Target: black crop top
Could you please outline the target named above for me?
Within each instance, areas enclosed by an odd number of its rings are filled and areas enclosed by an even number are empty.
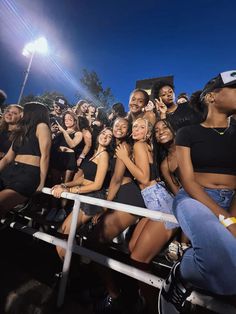
[[[110,162],[110,166],[111,170],[110,169],[111,175],[112,176],[114,174],[116,162],[117,158],[113,157]],[[133,178],[133,176],[127,168],[125,168],[125,171],[123,177],[128,177]]]
[[[84,178],[91,181],[94,181],[96,176],[97,168],[97,164],[95,162],[91,161],[85,159],[82,163],[80,167],[83,171],[84,174]]]
[[[160,177],[159,176],[158,170],[155,163],[149,163],[150,175],[150,181],[154,180]]]
[[[41,156],[38,139],[36,136],[36,130],[32,128],[20,144],[15,140],[13,143],[12,148],[14,152],[18,155],[26,155]]]
[[[195,172],[227,174],[232,175],[236,175],[236,127],[232,125],[225,131],[225,129],[220,129],[216,128],[216,130],[209,128],[204,127],[200,125],[194,125],[181,128],[177,133],[176,140],[176,145],[181,146],[190,147],[191,151],[191,158],[193,166]],[[225,132],[222,136],[217,131]]]

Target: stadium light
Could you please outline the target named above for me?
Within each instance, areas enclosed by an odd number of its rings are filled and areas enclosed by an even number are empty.
[[[48,46],[46,38],[42,37],[40,37],[34,41],[26,44],[23,49],[22,54],[27,57],[30,57],[28,66],[26,71],[18,100],[18,104],[20,104],[22,96],[23,96],[24,89],[28,78],[32,63],[35,53],[46,54],[48,53]]]

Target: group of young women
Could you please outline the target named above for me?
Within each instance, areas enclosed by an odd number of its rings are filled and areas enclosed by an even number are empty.
[[[192,288],[197,287],[221,294],[235,294],[236,282],[232,273],[236,274],[236,224],[234,200],[236,185],[236,158],[235,125],[230,123],[230,116],[236,113],[236,71],[228,71],[221,74],[209,82],[198,96],[199,108],[205,106],[205,116],[202,123],[181,128],[176,135],[170,124],[164,119],[157,120],[154,112],[143,110],[148,104],[149,97],[145,91],[138,89],[131,93],[129,105],[130,112],[128,118],[120,117],[114,121],[112,129],[103,128],[97,138],[97,143],[93,154],[82,160],[73,179],[66,175],[64,181],[52,186],[52,194],[59,199],[63,191],[82,194],[172,214],[172,207],[179,223],[164,222],[137,216],[121,211],[116,211],[82,203],[78,221],[78,227],[92,218],[96,225],[88,240],[89,244],[106,244],[132,224],[136,226],[129,242],[130,259],[137,266],[145,270],[150,262],[176,233],[180,226],[192,245],[184,254],[180,263],[176,264],[160,293],[158,313],[180,313],[183,305]],[[13,143],[8,152],[0,162],[0,206],[2,215],[13,205],[23,201],[37,190],[41,190],[45,182],[49,161],[51,139],[46,108],[41,104],[29,103],[24,106],[24,115],[13,137]],[[77,146],[83,138],[82,131],[77,128],[77,118],[71,113],[67,113],[64,118],[65,129],[59,126],[62,136],[61,153],[68,153]],[[112,308],[123,290],[114,283],[108,286],[109,295],[103,300],[104,308]],[[62,224],[61,232],[68,235],[71,222],[71,213]],[[59,256],[63,259],[64,251],[58,247]],[[157,109],[160,110],[162,99],[157,100]]]

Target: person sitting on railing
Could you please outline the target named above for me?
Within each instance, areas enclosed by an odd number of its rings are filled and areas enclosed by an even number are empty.
[[[152,124],[147,120],[143,118],[139,118],[134,121],[132,128],[132,137],[135,142],[133,148],[133,156],[131,156],[125,145],[120,144],[116,149],[116,156],[123,162],[127,169],[136,179],[139,185],[146,207],[152,210],[158,210],[170,214],[173,200],[173,196],[165,189],[164,182],[157,182],[156,180],[160,181],[156,166],[154,162],[151,142],[152,128]],[[142,218],[136,227],[132,236],[129,246],[131,254],[130,256],[134,265],[145,270],[149,262],[157,255],[173,234],[178,224],[169,222],[165,223],[146,218]],[[120,287],[116,286],[116,282],[109,285],[110,293],[106,298],[108,304],[115,309],[121,308],[125,298]],[[130,280],[126,285],[130,287],[130,292],[132,289],[132,301],[134,304],[134,295],[138,301],[138,288],[136,282]],[[102,313],[98,307],[97,313]],[[127,198],[130,196],[127,193]]]
[[[181,227],[190,240],[193,247],[186,251],[181,260],[174,265],[159,294],[158,312],[161,314],[178,313],[182,312],[186,299],[195,287],[221,295],[236,295],[236,217],[232,217],[232,200],[235,194],[236,186],[236,129],[234,125],[230,125],[230,116],[236,113],[236,70],[221,73],[206,84],[202,92],[198,93],[197,99],[199,106],[205,105],[206,118],[201,124],[183,127],[177,134],[176,144],[177,159],[183,188],[178,193],[174,201],[173,211]]]
[[[19,105],[15,104],[10,104],[5,110],[2,119],[0,123],[0,160],[7,153],[12,143],[11,135],[12,133],[16,128],[18,123],[22,117],[23,109],[23,107]]]
[[[0,217],[4,216],[7,212],[15,206],[24,202],[36,191],[41,191],[44,186],[47,173],[50,155],[51,137],[49,125],[49,116],[47,108],[43,104],[35,102],[25,103],[23,117],[19,123],[19,127],[15,131],[13,135],[13,141],[12,145],[7,153],[0,162]]]
[[[153,147],[154,145],[154,156],[156,156],[157,166],[160,165],[160,169],[161,175],[170,191],[175,195],[177,194],[182,185],[181,185],[178,168],[176,152],[175,137],[175,133],[173,129],[168,121],[164,119],[165,120],[158,120],[154,126]],[[175,261],[179,259],[182,255],[184,250],[189,247],[189,241],[182,231],[179,241],[176,239],[170,243],[165,255],[167,259],[171,261]]]
[[[105,199],[105,194],[106,176],[108,171],[109,163],[109,155],[108,151],[112,140],[112,131],[108,128],[104,128],[100,133],[97,139],[97,147],[93,156],[89,160],[85,160],[81,165],[81,167],[74,177],[73,181],[57,185],[52,188],[52,193],[54,197],[59,198],[61,197],[62,192],[68,192],[81,194],[85,194],[88,196]],[[90,220],[96,214],[103,211],[102,207],[96,205],[92,205],[84,203],[81,203],[81,209],[79,213],[77,225],[78,227]],[[64,234],[69,234],[71,223],[72,213],[70,213],[62,224],[61,231]],[[62,260],[64,257],[64,249],[57,247],[58,253]]]
[[[107,200],[140,207],[145,207],[142,197],[141,192],[132,175],[121,160],[114,154],[113,158],[111,161],[111,172],[112,178],[109,186]],[[128,227],[135,224],[139,218],[137,215],[133,215],[129,213],[117,210],[107,210],[106,213],[99,217],[100,219],[89,236],[87,241],[93,246],[97,247],[98,244],[102,244],[109,243]],[[102,272],[102,276],[105,280],[108,292],[107,296],[95,305],[95,313],[104,313],[105,309],[116,310],[116,302],[110,302],[112,297],[114,298],[119,295],[119,288],[111,283],[114,281],[113,272],[106,268],[105,272]],[[113,128],[113,135],[116,140],[116,148],[119,145],[125,146],[129,154],[131,154],[131,147],[128,142],[129,128],[128,120],[124,118],[118,118],[114,121]],[[135,303],[137,300],[137,294],[134,299],[131,296],[131,291],[129,291],[130,299],[131,303]],[[95,219],[97,223],[97,219]]]

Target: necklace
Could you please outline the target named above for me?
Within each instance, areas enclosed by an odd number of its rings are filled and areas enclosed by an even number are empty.
[[[228,118],[228,124],[226,128],[222,127],[215,128],[213,127],[209,127],[210,129],[214,131],[218,134],[222,136],[225,134],[230,127],[230,121]],[[205,126],[204,124],[201,125]],[[223,131],[218,130],[220,129]]]
[[[90,162],[91,161],[97,157],[99,155],[105,151],[107,150],[105,149],[101,151],[96,153],[93,157],[90,158]]]
[[[215,128],[210,128],[217,133],[222,136],[223,135],[224,135],[229,128],[229,125],[227,128],[226,127],[224,131],[220,131]],[[220,127],[219,129],[221,129]],[[223,128],[222,127],[222,129],[223,129]]]

